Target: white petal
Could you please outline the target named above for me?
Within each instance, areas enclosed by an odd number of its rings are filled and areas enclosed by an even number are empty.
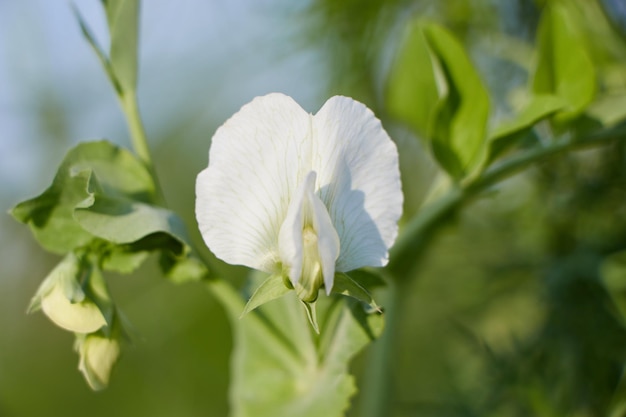
[[[328,100],[313,118],[314,149],[311,169],[318,173],[319,195],[326,206],[340,239],[341,252],[336,267],[337,271],[343,272],[365,266],[384,266],[388,261],[388,250],[395,240],[398,228],[397,223],[401,215],[403,199],[401,188],[397,148],[382,127],[381,123],[366,106],[349,98],[337,96]]]
[[[221,126],[214,135],[209,155],[209,167],[199,174],[196,183],[196,215],[201,233],[206,243],[216,256],[229,263],[243,265],[273,273],[279,259],[278,248],[278,233],[286,215],[289,202],[298,185],[310,170],[302,171],[302,160],[310,161],[311,143],[311,116],[290,98],[281,94],[271,94],[253,100]]]

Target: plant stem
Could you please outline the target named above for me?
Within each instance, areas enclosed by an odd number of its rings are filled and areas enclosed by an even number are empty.
[[[397,281],[391,283],[381,298],[381,304],[385,306],[385,328],[380,338],[373,343],[368,354],[368,366],[365,372],[366,376],[362,382],[359,410],[359,415],[363,417],[383,417],[388,415],[393,398],[393,373],[394,343],[401,324],[401,313],[404,308],[403,296],[406,292],[402,283]]]
[[[165,200],[152,159],[151,153],[148,144],[147,138],[139,110],[136,93],[135,91],[125,91],[119,95],[122,109],[126,117],[130,133],[131,141],[133,148],[138,156],[140,158],[151,175],[155,184],[157,199],[157,203],[164,204]]]

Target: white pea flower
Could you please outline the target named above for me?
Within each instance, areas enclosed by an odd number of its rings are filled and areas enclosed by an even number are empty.
[[[334,285],[335,272],[345,272],[366,266],[385,266],[388,261],[388,250],[396,238],[403,199],[400,180],[397,149],[374,114],[364,105],[350,98],[338,96],[330,98],[315,116],[307,113],[291,97],[274,93],[253,100],[223,124],[214,135],[209,154],[209,166],[198,175],[196,185],[196,214],[201,233],[207,245],[217,257],[231,264],[239,264],[284,277],[286,284],[293,286],[303,301],[314,302],[322,285],[328,295]]]

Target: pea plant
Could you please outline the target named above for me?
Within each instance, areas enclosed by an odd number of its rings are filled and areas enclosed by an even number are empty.
[[[133,149],[126,149],[108,141],[83,142],[67,152],[51,184],[43,193],[12,208],[12,216],[29,227],[35,239],[44,249],[60,256],[58,265],[45,277],[30,304],[29,311],[42,311],[54,324],[74,334],[80,372],[94,391],[116,383],[112,370],[131,335],[130,324],[108,290],[107,273],[132,274],[152,255],[156,255],[162,275],[175,283],[198,281],[218,300],[228,315],[234,339],[230,371],[230,408],[233,416],[342,416],[349,410],[358,385],[348,366],[355,355],[372,343],[365,361],[360,414],[367,417],[389,415],[393,377],[389,364],[399,328],[398,306],[405,304],[422,255],[452,216],[501,185],[505,179],[555,155],[621,143],[626,137],[624,100],[617,99],[594,61],[582,25],[564,0],[545,3],[536,35],[536,58],[520,105],[505,121],[493,119],[490,95],[463,44],[445,26],[418,18],[410,19],[387,76],[384,101],[389,123],[400,124],[422,140],[436,161],[439,176],[418,212],[403,215],[403,191],[412,186],[411,178],[402,177],[398,147],[375,113],[356,99],[333,96],[315,113],[309,113],[289,97],[277,92],[253,99],[219,127],[207,143],[208,165],[196,176],[196,224],[186,224],[168,206],[157,176],[137,102],[140,1],[136,0],[102,0],[110,37],[110,47],[104,51],[77,10],[77,22],[107,75],[128,123]],[[225,263],[249,267],[249,281],[242,290],[227,277],[215,273],[187,232],[197,227],[208,250]],[[624,312],[625,252],[618,251],[605,261],[606,284],[618,311]]]

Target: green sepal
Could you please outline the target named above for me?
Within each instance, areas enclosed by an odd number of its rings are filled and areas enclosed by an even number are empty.
[[[307,302],[300,299],[299,300],[304,308],[307,318],[313,329],[315,333],[320,334],[320,330],[317,319],[316,305],[316,301],[311,302]]]
[[[336,273],[334,279],[333,287],[331,293],[333,293],[351,297],[367,305],[372,309],[382,314],[382,310],[380,307],[375,301],[369,292],[357,282],[345,273]]]
[[[282,274],[273,274],[268,277],[254,292],[246,304],[241,315],[241,317],[260,306],[283,296],[292,290],[286,286]]]

